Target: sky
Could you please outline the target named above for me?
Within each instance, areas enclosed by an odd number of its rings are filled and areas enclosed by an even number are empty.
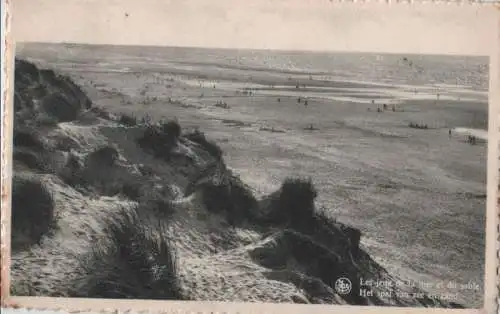
[[[13,34],[16,41],[96,43],[104,44],[188,46],[219,48],[239,48],[378,52],[488,55],[488,49],[492,49],[492,37],[500,25],[495,18],[495,8],[466,4],[419,4],[393,3],[389,5],[382,3],[342,3],[326,0],[254,0],[250,1],[236,0],[109,0],[105,2],[97,0],[64,1],[56,0],[15,0],[13,4]]]

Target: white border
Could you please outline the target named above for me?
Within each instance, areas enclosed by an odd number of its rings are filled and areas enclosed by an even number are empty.
[[[457,310],[315,305],[150,301],[8,297],[9,209],[11,156],[12,98],[10,88],[12,80],[13,39],[20,41],[101,43],[110,44],[167,44],[173,46],[188,46],[230,48],[293,49],[396,53],[482,55],[490,57],[490,70],[489,143],[498,143],[500,84],[499,51],[499,7],[460,2],[393,3],[367,2],[357,3],[322,0],[185,0],[181,1],[167,0],[86,0],[72,1],[50,0],[16,0],[13,7],[13,23],[13,32],[7,34],[7,54],[1,49],[6,63],[2,65],[2,78],[9,74],[2,87],[3,113],[2,124],[2,304],[40,309],[89,310],[142,310],[184,312],[262,312],[269,313],[280,312],[307,313],[311,311],[353,313],[413,313],[428,312],[495,313],[497,308],[497,239],[498,213],[497,209],[498,145],[488,145],[488,179],[485,302],[484,308],[479,310]],[[124,19],[124,12],[129,13],[130,18]]]

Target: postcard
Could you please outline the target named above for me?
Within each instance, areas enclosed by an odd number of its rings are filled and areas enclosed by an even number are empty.
[[[8,7],[10,26],[7,33],[2,118],[2,306],[71,311],[167,311],[179,313],[303,313],[320,312],[421,313],[426,312],[497,313],[497,267],[500,85],[499,80],[500,10],[492,4],[440,2],[356,2],[280,0],[95,1],[17,0]]]

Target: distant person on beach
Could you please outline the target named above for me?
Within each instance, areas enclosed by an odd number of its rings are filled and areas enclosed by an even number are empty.
[[[452,131],[450,128],[449,130],[449,135],[450,139],[452,135]]]
[[[308,100],[305,100],[304,105],[305,106],[307,107],[308,105]]]

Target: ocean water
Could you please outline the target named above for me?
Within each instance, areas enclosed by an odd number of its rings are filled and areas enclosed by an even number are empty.
[[[122,70],[140,70],[152,65],[156,67],[175,65],[191,69],[211,67],[213,68],[247,70],[297,74],[306,73],[316,78],[348,80],[388,84],[431,86],[437,89],[441,88],[460,87],[476,91],[488,91],[488,58],[479,56],[412,55],[353,53],[336,53],[260,50],[244,50],[162,47],[107,46],[67,45],[64,50],[60,45],[44,45],[43,60],[48,61],[53,60],[60,64],[63,60],[73,63],[80,55],[95,60],[95,66],[103,71],[118,68],[123,64]],[[17,51],[22,54],[24,50],[35,49],[39,55],[41,50],[31,43],[27,49],[21,43]]]

